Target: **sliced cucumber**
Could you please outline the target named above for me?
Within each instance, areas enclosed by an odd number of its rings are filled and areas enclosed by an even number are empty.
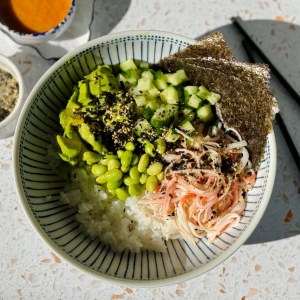
[[[148,78],[140,78],[138,81],[137,85],[137,89],[142,92],[147,91],[151,89],[153,83],[152,79]]]
[[[149,69],[149,63],[147,62],[141,61],[140,64],[140,68],[143,69]]]
[[[164,74],[165,77],[167,82],[175,86],[177,86],[184,82],[188,81],[189,79],[186,73],[183,69],[179,69],[181,70],[178,70],[174,73],[170,73]]]
[[[154,74],[154,83],[156,87],[160,90],[165,90],[168,86],[168,85],[165,78],[164,73],[161,71],[156,71]]]
[[[184,131],[188,133],[191,133],[195,131],[195,128],[194,127],[189,120],[185,120],[185,122],[184,120],[180,126],[180,128]]]
[[[199,120],[205,123],[206,123],[212,120],[214,116],[212,111],[210,103],[199,108],[196,113]]]
[[[154,77],[151,71],[149,70],[145,71],[143,71],[141,75],[142,78],[147,78],[151,79],[152,82],[154,78]]]
[[[170,104],[178,104],[179,102],[179,97],[178,92],[176,88],[172,86],[170,86],[168,87],[160,93],[160,98],[161,98],[163,102]]]
[[[189,95],[196,94],[199,90],[198,86],[185,86],[184,88],[184,92],[185,90],[188,94]]]
[[[221,98],[221,95],[213,92],[210,92],[210,93],[207,97],[206,99],[211,103],[209,104],[215,105],[217,101],[218,102]]]
[[[120,69],[124,72],[125,72],[131,69],[137,69],[137,67],[135,63],[132,59],[129,59],[125,61],[120,64]]]
[[[156,128],[156,129],[160,129],[169,125],[173,120],[177,118],[178,114],[178,106],[176,105],[165,105],[167,106],[162,105],[155,111],[153,116],[152,117],[150,122],[152,126]]]
[[[153,99],[153,98],[157,98],[159,96],[160,92],[154,84],[152,83],[149,90],[147,92],[148,96]]]
[[[197,96],[204,100],[206,100],[208,95],[210,94],[210,92],[206,87],[202,85],[202,86],[199,87],[199,91],[197,92]]]
[[[180,134],[176,133],[173,128],[169,128],[167,132],[165,133],[163,137],[164,137],[165,141],[169,143],[174,143],[180,138]]]
[[[135,102],[136,100],[136,104],[138,107],[142,107],[146,105],[147,101],[147,100],[146,96],[142,95],[136,95],[138,96],[134,96]]]
[[[188,100],[186,101],[186,105],[192,108],[197,109],[199,108],[202,101],[202,99],[200,99],[197,95],[193,94],[192,94]]]
[[[153,131],[151,124],[145,119],[139,119],[135,126],[135,134],[140,137],[144,133],[148,133],[152,131]]]

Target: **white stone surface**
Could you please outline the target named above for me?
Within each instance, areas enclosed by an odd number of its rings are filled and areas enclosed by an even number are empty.
[[[219,266],[200,277],[178,284],[160,288],[145,289],[116,286],[82,273],[57,257],[40,239],[34,231],[23,213],[15,190],[12,167],[12,138],[0,140],[0,299],[177,299],[300,299],[300,200],[300,177],[282,137],[275,123],[275,129],[278,151],[278,168],[275,188],[268,208],[260,224],[244,246]],[[280,40],[272,30],[272,26],[276,26],[279,20],[290,24],[280,23],[287,28],[292,27],[299,33],[300,17],[300,6],[298,0],[256,1],[237,0],[227,1],[173,0],[158,1],[147,0],[96,0],[78,1],[80,7],[70,29],[57,40],[38,47],[41,54],[48,58],[60,56],[72,48],[88,40],[90,25],[92,38],[112,32],[136,29],[153,29],[169,31],[196,38],[211,30],[220,29],[230,38],[229,43],[237,55],[243,56],[239,43],[241,38],[235,38],[235,31],[230,25],[230,17],[239,15],[246,20],[258,20],[266,26],[261,31],[249,23],[249,28],[254,36],[262,39],[267,48],[275,49],[272,43],[282,44],[282,48],[272,54],[276,59],[276,54],[288,71],[293,70],[292,78],[299,78],[300,60],[290,61],[288,55],[283,55],[283,50],[288,52],[293,38],[293,33],[285,34],[286,40]],[[31,47],[17,45],[0,31],[0,54],[8,56],[19,66],[29,91],[40,77],[55,60],[45,60]],[[300,109],[276,83],[273,83],[275,93],[280,99],[281,110],[284,114],[287,125],[299,146]],[[269,35],[262,36],[261,32],[269,31]]]

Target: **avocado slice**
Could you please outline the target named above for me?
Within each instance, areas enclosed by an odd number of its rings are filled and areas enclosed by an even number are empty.
[[[83,121],[83,120],[79,115],[75,114],[74,113],[73,109],[68,108],[61,111],[59,115],[60,123],[64,129],[69,125],[77,126],[84,122]]]
[[[95,137],[90,128],[86,123],[82,123],[80,127],[79,125],[78,132],[83,140],[84,140],[89,144],[92,146],[93,150],[100,154],[102,154],[104,146],[98,141],[95,138]]]
[[[74,158],[75,157],[80,153],[81,149],[81,142],[71,139],[66,138],[59,135],[57,135],[57,141],[63,154],[68,157],[70,158]]]
[[[92,151],[85,151],[83,154],[83,155],[82,159],[89,165],[95,164],[96,163],[100,161],[100,156],[99,154]]]
[[[81,80],[78,84],[79,88],[79,92],[78,101],[80,103],[84,106],[89,105],[87,104],[93,100],[91,98],[90,95],[88,83],[88,80]]]
[[[76,109],[80,108],[80,104],[76,101],[78,101],[79,91],[76,85],[74,88],[74,91],[72,95],[68,101],[66,108],[69,109]]]

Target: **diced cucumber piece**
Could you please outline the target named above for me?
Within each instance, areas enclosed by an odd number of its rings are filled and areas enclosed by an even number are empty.
[[[128,82],[132,85],[136,85],[140,77],[141,71],[138,69],[129,69],[129,70],[125,72],[124,76],[125,80],[124,82]]]
[[[199,89],[198,86],[185,86],[184,88],[184,92],[185,90],[188,94],[189,95],[195,94],[197,93]]]
[[[199,91],[197,92],[197,96],[204,100],[206,100],[208,95],[210,94],[210,92],[207,88],[206,90],[206,87],[202,85],[202,86],[199,87]]]
[[[145,108],[149,107],[150,108],[153,110],[155,110],[159,108],[160,104],[159,102],[153,99],[150,100],[149,99],[145,105]]]
[[[138,90],[143,92],[146,91],[150,90],[152,86],[153,82],[152,79],[148,78],[143,78],[145,77],[138,79],[137,88]]]
[[[210,103],[199,108],[196,113],[197,113],[197,118],[198,116],[199,120],[205,123],[210,121],[212,120],[214,116],[212,111]]]
[[[177,86],[182,83],[188,81],[189,79],[186,73],[183,69],[179,69],[181,70],[178,70],[174,73],[170,73],[164,74],[167,82],[175,86]]]
[[[163,127],[168,126],[176,117],[177,119],[178,111],[178,106],[176,105],[165,105],[167,106],[162,105],[155,111],[153,117],[152,115],[151,122],[150,120],[151,125],[157,129],[161,129]]]
[[[209,104],[215,105],[217,101],[218,102],[221,98],[221,95],[214,92],[209,92],[211,93],[207,96],[206,100],[207,100],[211,103]]]
[[[185,120],[185,122],[184,120],[180,126],[181,129],[188,133],[191,133],[195,131],[195,128],[194,127],[189,120]]]
[[[153,131],[153,129],[150,123],[145,119],[139,119],[135,126],[135,134],[140,137],[144,133],[148,133],[152,131]]]
[[[141,75],[142,78],[148,78],[152,80],[153,82],[154,77],[151,71],[149,70],[145,71],[143,71]]]
[[[135,87],[131,87],[129,90],[129,93],[134,96],[142,95],[143,93],[143,91],[139,90],[137,86],[133,86]]]
[[[196,115],[197,114],[193,111],[191,111],[191,112],[185,115],[184,118],[185,120],[192,121],[195,119]]]
[[[146,107],[143,111],[142,116],[143,114],[143,116],[146,120],[150,121],[155,111],[155,110],[150,107]]]
[[[160,93],[160,98],[161,98],[163,102],[170,104],[178,104],[179,102],[179,97],[178,92],[176,88],[172,86],[170,86],[168,87]]]
[[[198,109],[202,101],[197,95],[193,94],[192,94],[188,100],[186,101],[186,105],[192,108],[197,109]]]
[[[120,65],[120,69],[124,72],[125,72],[131,69],[137,69],[137,67],[133,60],[132,59],[128,59],[130,60],[127,60],[121,63]]]
[[[168,86],[168,85],[165,78],[164,73],[162,71],[158,71],[154,73],[154,83],[156,87],[160,90],[165,90]]]
[[[172,114],[172,118],[174,118],[175,122],[178,118],[179,114],[179,109],[178,105],[174,105],[168,104],[167,103],[166,108],[169,112],[171,116]]]
[[[181,111],[181,113],[185,116],[194,111],[193,108],[189,107],[184,107]]]
[[[147,94],[148,94],[150,98],[157,98],[160,93],[160,92],[152,82],[150,89],[149,89]]]
[[[181,134],[176,133],[173,128],[169,128],[167,132],[165,133],[163,137],[164,137],[165,141],[169,143],[174,143],[179,139],[180,135]]]
[[[136,95],[138,96],[134,96],[135,102],[136,100],[136,105],[139,107],[145,106],[147,102],[147,100],[146,96],[142,95]]]
[[[147,62],[141,61],[140,64],[140,68],[143,69],[149,69],[149,63]]]

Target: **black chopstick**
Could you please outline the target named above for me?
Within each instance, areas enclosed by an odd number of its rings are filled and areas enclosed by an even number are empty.
[[[286,142],[292,156],[297,166],[299,171],[300,171],[300,157],[296,147],[295,146],[291,137],[280,114],[281,113],[277,113],[276,116],[276,120],[279,127]],[[243,40],[242,43],[249,60],[251,63],[255,63],[255,60],[251,50],[251,46],[247,40]]]
[[[247,42],[251,45],[266,64],[268,64],[273,73],[278,79],[280,82],[286,89],[298,104],[300,105],[300,95],[285,78],[279,71],[266,55],[264,53],[253,39],[252,39],[244,28],[243,24],[243,20],[239,17],[232,17],[231,20],[233,24],[240,32],[244,37]]]

